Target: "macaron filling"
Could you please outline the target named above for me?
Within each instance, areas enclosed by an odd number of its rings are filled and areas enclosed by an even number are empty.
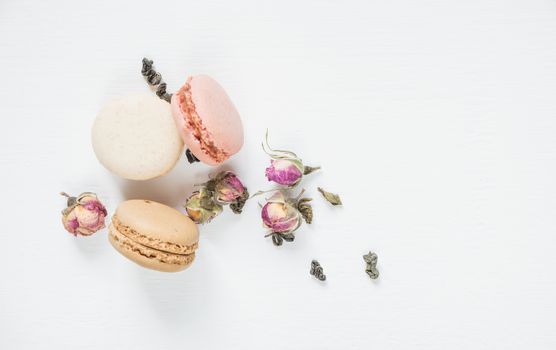
[[[190,86],[191,77],[189,77],[186,83],[176,92],[176,96],[178,99],[178,104],[183,116],[185,122],[185,126],[191,133],[194,139],[199,143],[201,150],[215,161],[218,162],[223,162],[230,156],[227,152],[217,146],[208,130],[206,128],[201,118],[197,113],[191,92],[191,84]]]
[[[112,238],[121,248],[140,255],[148,259],[154,259],[165,264],[178,265],[186,265],[191,263],[195,257],[194,253],[182,255],[163,251],[146,246],[134,241],[126,236],[121,232],[112,224],[109,228],[110,234]]]
[[[144,246],[161,251],[170,253],[187,255],[196,252],[194,251],[199,247],[197,242],[190,245],[182,245],[163,241],[140,233],[128,226],[122,224],[118,218],[115,215],[112,219],[112,224],[117,231],[133,241]]]
[[[190,245],[181,245],[164,241],[144,235],[126,225],[122,224],[118,218],[114,215],[109,229],[111,237],[124,249],[140,255],[149,259],[154,259],[166,264],[181,265],[186,265],[192,262],[195,256],[195,251],[198,246],[197,242]]]

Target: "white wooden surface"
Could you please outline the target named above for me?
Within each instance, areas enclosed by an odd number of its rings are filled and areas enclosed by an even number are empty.
[[[124,1],[0,1],[0,117],[0,164],[2,229],[0,235],[0,349],[12,349],[348,349],[554,349],[556,345],[556,246],[556,2],[547,0],[391,1]],[[190,270],[175,275],[146,271],[126,261],[108,245],[105,230],[90,238],[74,238],[63,231],[59,214],[64,202],[57,192],[96,191],[112,211],[123,198],[149,198],[180,207],[196,182],[202,181],[212,169],[184,161],[166,177],[141,184],[114,178],[97,163],[90,144],[90,128],[96,112],[114,96],[148,89],[139,73],[141,57],[152,57],[171,88],[177,88],[189,74],[210,73],[225,86],[243,116],[247,136],[244,150],[226,165],[241,176],[252,191],[269,188],[263,174],[268,161],[259,144],[268,126],[273,145],[296,150],[308,163],[323,165],[323,172],[311,176],[303,185],[315,199],[315,224],[299,229],[296,242],[277,248],[264,239],[256,200],[249,202],[242,216],[225,213],[202,231],[198,260]],[[361,256],[370,249],[378,251],[381,276],[375,283],[367,278]],[[317,194],[316,185],[341,193],[345,208],[331,208]],[[320,259],[329,280],[323,285],[308,275],[312,258]]]

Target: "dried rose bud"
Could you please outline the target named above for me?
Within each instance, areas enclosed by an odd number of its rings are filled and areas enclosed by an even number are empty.
[[[105,219],[107,215],[106,209],[94,193],[86,192],[82,193],[77,197],[70,196],[64,192],[60,193],[67,198],[67,207],[62,212],[62,222],[66,230],[75,236],[79,235],[88,236],[105,227]]]
[[[266,168],[265,174],[268,180],[277,183],[281,185],[292,187],[301,181],[303,174],[303,165],[298,161],[286,159],[280,159],[276,160],[272,159],[270,167]]]
[[[246,201],[249,197],[249,193],[247,189],[233,172],[225,171],[216,176],[215,180],[217,180],[214,186],[214,199],[218,204],[223,205],[229,204],[233,212],[237,214],[241,213],[243,207]]]
[[[292,205],[288,202],[282,192],[278,191],[273,196],[269,198],[264,206],[263,206],[261,214],[264,227],[268,228],[274,233],[279,233],[286,234],[293,233],[301,225],[302,217],[300,212]]]
[[[211,220],[222,212],[222,206],[214,202],[212,198],[212,193],[203,187],[200,191],[195,192],[186,200],[185,208],[189,217],[197,224],[202,224],[210,222]]]
[[[271,237],[274,244],[278,246],[282,245],[283,241],[292,242],[295,238],[294,232],[299,228],[303,220],[310,224],[313,218],[313,213],[312,208],[309,203],[312,199],[308,198],[301,198],[305,190],[302,190],[298,196],[294,198],[286,197],[284,193],[280,190],[275,190],[274,195],[267,199],[265,204],[262,208],[261,215],[263,222],[263,226],[269,229],[269,233],[264,237]],[[270,191],[258,191],[254,196],[259,195]]]
[[[266,168],[265,174],[268,180],[284,186],[293,187],[299,183],[304,175],[307,175],[321,168],[319,167],[313,167],[304,165],[301,159],[294,152],[283,150],[273,150],[268,144],[268,131],[267,131],[263,145],[263,150],[272,158],[270,167]]]

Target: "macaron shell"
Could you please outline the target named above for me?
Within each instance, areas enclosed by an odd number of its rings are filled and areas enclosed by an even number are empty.
[[[109,230],[109,241],[114,248],[126,258],[146,268],[164,272],[176,272],[184,270],[192,264],[196,254],[183,255],[161,252],[146,247],[128,238],[117,230],[113,225],[110,225]]]
[[[132,230],[137,232],[146,239],[139,241],[144,245],[160,250],[178,253],[188,253],[195,249],[199,239],[199,234],[198,229],[194,222],[186,215],[173,208],[167,206],[163,204],[148,200],[128,200],[119,205],[114,215],[118,222]]]
[[[110,102],[97,114],[92,130],[92,142],[94,151],[99,161],[111,172],[124,178],[134,180],[145,180],[161,176],[170,171],[183,153],[183,142],[174,122],[170,105],[152,94],[133,94]]]
[[[186,85],[189,84],[189,89],[196,113],[201,119],[203,125],[207,131],[212,142],[220,149],[230,156],[238,152],[243,145],[244,139],[243,127],[240,115],[229,97],[223,88],[213,79],[206,75],[199,75],[188,78]],[[172,111],[177,124],[185,144],[199,160],[212,165],[222,163],[213,159],[202,150],[199,142],[192,133],[186,126],[184,120],[184,116],[179,104],[176,94],[172,98]]]
[[[223,88],[213,79],[206,75],[193,76],[190,82],[193,101],[196,107],[196,111],[201,117],[205,126],[209,131],[215,143],[221,148],[230,154],[234,154],[238,152],[243,145],[244,140],[243,127],[240,115],[229,97]]]
[[[186,146],[195,156],[200,161],[206,164],[211,165],[218,165],[219,163],[215,160],[208,154],[202,150],[200,142],[196,139],[192,132],[186,125],[186,117],[182,111],[177,101],[178,99],[176,94],[173,94],[171,101],[171,105],[172,111],[176,125],[177,126],[183,141]]]

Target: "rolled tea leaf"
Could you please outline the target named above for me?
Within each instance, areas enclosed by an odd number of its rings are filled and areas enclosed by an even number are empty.
[[[321,281],[325,281],[326,280],[326,276],[323,272],[323,269],[319,262],[316,260],[312,260],[311,264],[310,273],[312,275]]]
[[[363,258],[367,265],[365,270],[368,275],[371,279],[377,279],[379,276],[379,272],[377,268],[376,267],[378,258],[377,254],[370,251],[369,250],[369,254],[363,255]]]
[[[162,81],[162,77],[160,73],[156,71],[153,67],[153,61],[143,57],[142,64],[141,74],[145,77],[148,84],[156,88],[156,95],[170,104],[172,95],[166,92],[167,84]],[[187,152],[189,162],[193,164],[192,158],[188,155],[193,154]]]

